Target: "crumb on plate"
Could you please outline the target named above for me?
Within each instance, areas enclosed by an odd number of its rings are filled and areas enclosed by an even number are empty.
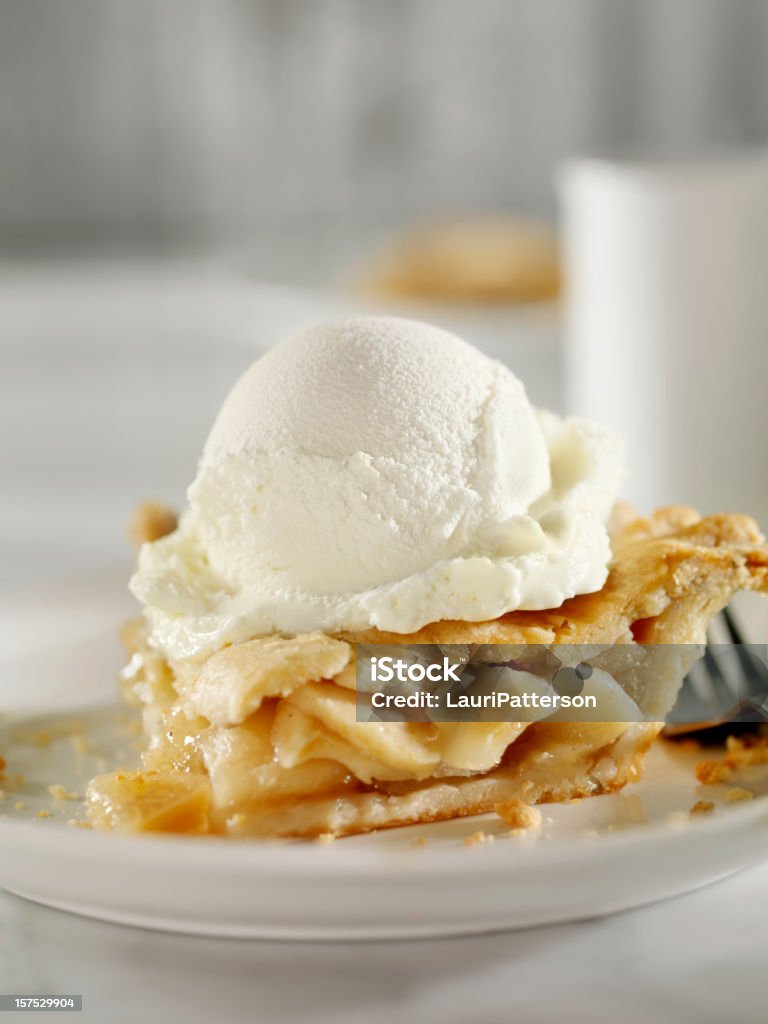
[[[672,828],[686,828],[690,823],[690,816],[683,811],[677,811],[667,814],[665,820],[668,826]]]
[[[726,741],[726,753],[722,758],[705,760],[696,765],[696,778],[704,785],[714,785],[728,782],[741,767],[768,764],[768,734],[746,734],[742,736],[729,736]]]
[[[696,766],[696,776],[699,782],[703,785],[715,785],[723,783],[729,780],[732,776],[736,766],[729,764],[726,759],[718,760],[712,759],[700,762]]]
[[[494,811],[511,829],[523,831],[540,827],[542,823],[542,812],[537,808],[517,799],[511,799],[499,803],[494,806]]]
[[[65,787],[59,784],[55,784],[47,787],[47,792],[57,800],[64,801],[75,801],[80,799],[80,795],[76,792],[66,790]]]
[[[752,800],[755,794],[753,792],[742,787],[734,787],[727,791],[724,798],[727,803],[739,802]]]
[[[466,837],[463,842],[463,845],[471,847],[488,843],[492,843],[494,840],[494,836],[481,830]]]
[[[715,808],[715,804],[713,801],[705,800],[699,800],[690,809],[690,815],[694,816],[711,814]]]

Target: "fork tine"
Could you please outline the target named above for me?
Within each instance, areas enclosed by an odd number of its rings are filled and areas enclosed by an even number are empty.
[[[710,647],[708,645],[704,653],[703,662],[715,699],[714,703],[724,709],[735,702],[738,697],[721,668]]]
[[[692,732],[700,735],[715,736],[713,723],[719,723],[717,727],[754,730],[760,721],[768,721],[768,645],[752,645],[745,643],[743,635],[731,613],[727,611],[716,619],[707,635],[707,645],[701,658],[692,665],[686,677],[665,731],[666,736],[678,738]]]
[[[732,693],[736,695],[741,699],[750,697],[755,692],[752,683],[753,672],[749,650],[734,644],[729,644],[714,652],[719,668],[729,684]]]
[[[765,663],[747,643],[730,610],[727,608],[722,611],[722,619],[733,644],[735,645],[746,681],[746,688],[749,693],[768,692],[768,667]]]
[[[709,672],[703,657],[692,665],[687,675],[683,689],[680,696],[685,701],[693,720],[698,720],[708,717],[717,712],[720,704]]]
[[[745,640],[741,631],[738,627],[732,614],[729,608],[726,607],[721,614],[722,620],[728,632],[732,643],[740,646],[745,644]]]

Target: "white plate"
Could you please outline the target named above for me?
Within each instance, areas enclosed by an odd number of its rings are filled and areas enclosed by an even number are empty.
[[[137,759],[137,737],[129,717],[114,707],[89,706],[111,692],[120,654],[111,629],[127,605],[116,582],[103,579],[32,592],[2,601],[5,653],[0,668],[0,702],[17,709],[0,725],[0,743],[10,779],[0,818],[0,886],[55,907],[115,922],[193,933],[295,939],[388,938],[472,933],[598,916],[687,892],[723,877],[768,855],[768,796],[741,804],[719,805],[714,815],[693,819],[686,813],[697,799],[722,797],[723,788],[697,788],[692,757],[660,744],[652,751],[643,781],[615,795],[545,808],[545,824],[539,836],[510,837],[497,819],[490,817],[396,830],[331,843],[233,842],[209,838],[104,835],[66,825],[81,812],[76,801],[56,801],[46,790],[53,783],[81,793],[89,775],[105,766]],[[768,793],[767,771],[754,769],[746,783]],[[84,754],[71,739],[73,722],[93,750]],[[468,846],[463,840],[482,829],[496,841]],[[31,710],[42,702],[55,711],[35,715]]]

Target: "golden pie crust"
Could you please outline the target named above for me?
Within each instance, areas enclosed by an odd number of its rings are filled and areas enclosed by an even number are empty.
[[[198,660],[168,661],[148,646],[142,621],[127,624],[123,637],[132,659],[123,674],[125,696],[142,709],[148,744],[141,771],[98,776],[88,790],[89,816],[95,826],[136,831],[174,831],[249,836],[297,836],[344,835],[395,826],[479,814],[520,801],[530,804],[567,800],[612,791],[639,777],[646,751],[662,727],[659,722],[503,722],[499,723],[357,722],[355,700],[354,643],[513,645],[678,645],[703,643],[708,623],[739,589],[768,591],[768,549],[753,519],[737,515],[700,516],[691,508],[671,506],[643,519],[619,512],[613,535],[614,560],[601,591],[576,597],[553,610],[513,612],[487,623],[440,621],[407,636],[371,630],[330,636],[321,633],[257,637]],[[672,700],[683,675],[679,671],[672,684]]]

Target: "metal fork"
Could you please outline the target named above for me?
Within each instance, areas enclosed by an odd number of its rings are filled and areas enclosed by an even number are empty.
[[[695,734],[697,739],[706,742],[721,742],[729,735],[758,729],[761,723],[768,723],[768,662],[765,645],[748,644],[730,611],[726,609],[718,616],[717,625],[709,632],[704,655],[691,669],[685,679],[675,706],[662,733],[669,738],[679,738]],[[714,636],[718,630],[727,637],[727,645],[716,644]]]

